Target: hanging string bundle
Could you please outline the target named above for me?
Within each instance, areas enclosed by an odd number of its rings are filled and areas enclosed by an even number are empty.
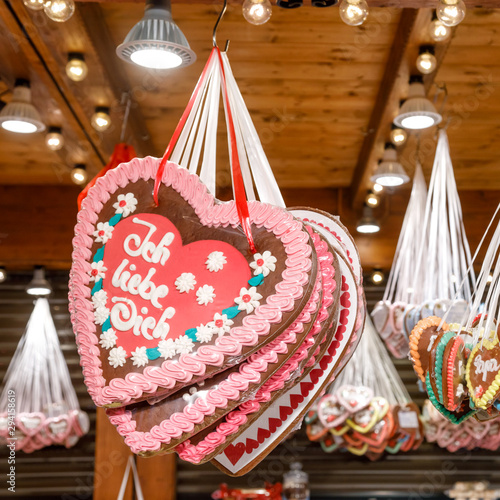
[[[15,442],[17,451],[32,452],[51,445],[63,445],[69,448],[75,445],[81,436],[89,431],[89,419],[87,414],[81,410],[59,342],[47,299],[38,298],[25,331],[19,343],[6,373],[0,401],[0,439],[4,441]]]
[[[328,392],[306,416],[308,438],[313,441],[320,441],[323,450],[330,453],[336,450],[346,450],[355,455],[364,455],[373,461],[379,458],[386,452],[393,454],[402,451],[417,449],[423,440],[423,428],[419,418],[419,409],[412,401],[369,317],[367,317],[364,332],[356,351],[344,370],[331,386]]]

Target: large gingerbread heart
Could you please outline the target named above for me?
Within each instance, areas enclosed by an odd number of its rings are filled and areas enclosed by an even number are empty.
[[[159,192],[159,205],[155,205],[152,194],[154,181],[160,160],[148,157],[123,164],[98,180],[83,203],[75,230],[74,247],[70,286],[72,317],[86,384],[95,403],[100,406],[118,406],[159,394],[165,396],[186,385],[201,381],[240,362],[273,340],[291,324],[307,303],[316,279],[316,260],[309,236],[301,223],[284,210],[257,202],[249,202],[249,210],[252,233],[258,252],[252,256],[246,237],[241,229],[235,202],[218,203],[196,176],[172,163],[167,163]]]

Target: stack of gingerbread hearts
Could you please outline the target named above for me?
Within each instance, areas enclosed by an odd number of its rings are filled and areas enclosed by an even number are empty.
[[[307,435],[311,441],[319,441],[323,450],[329,453],[344,450],[358,456],[364,455],[371,460],[376,460],[386,452],[392,454],[417,449],[423,440],[423,428],[419,418],[419,409],[411,400],[369,318],[367,318],[363,335],[358,348],[346,368],[327,392],[306,415]]]
[[[460,322],[470,303],[475,284],[474,272],[468,272],[471,267],[471,255],[463,223],[461,205],[456,185],[446,131],[440,130],[427,198],[424,179],[418,163],[414,184],[384,298],[375,306],[372,315],[376,327],[392,354],[398,358],[406,357],[409,350],[408,340],[412,330],[419,321],[430,316],[446,317],[449,323]]]
[[[86,385],[96,405],[107,407],[108,416],[133,452],[145,456],[176,452],[185,460],[195,463],[210,461],[229,474],[238,475],[252,468],[288,434],[354,351],[363,326],[364,308],[359,261],[354,243],[338,219],[312,209],[286,209],[225,54],[214,48],[164,157],[135,159],[114,169],[96,181],[83,202],[75,232],[70,291],[73,323]],[[221,89],[226,113],[235,201],[222,203],[215,198],[215,135]],[[254,187],[260,200],[255,202]]]
[[[6,373],[0,403],[0,441],[4,444],[14,444],[16,450],[29,453],[51,445],[62,445],[68,448],[74,446],[89,429],[89,417],[80,408],[76,394],[71,382],[69,371],[62,353],[47,299],[38,298],[24,334],[20,341]]]
[[[446,323],[447,315],[442,318],[433,316],[420,320],[412,331],[410,338],[410,355],[415,371],[426,387],[430,401],[441,414],[455,424],[460,424],[474,415],[478,420],[485,421],[496,417],[498,413],[498,399],[500,395],[500,351],[497,322],[500,312],[500,289],[498,277],[500,273],[500,262],[497,254],[500,243],[500,224],[498,224],[489,244],[469,307],[459,323]],[[499,207],[489,227],[493,225]]]

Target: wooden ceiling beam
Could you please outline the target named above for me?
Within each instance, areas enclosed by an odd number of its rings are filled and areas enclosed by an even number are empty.
[[[392,122],[399,108],[399,103],[406,95],[410,74],[418,74],[415,65],[419,46],[430,42],[427,28],[431,20],[432,9],[421,9],[417,11],[410,9],[403,9],[400,22],[395,36],[373,110],[369,122],[366,135],[359,153],[350,188],[351,204],[353,208],[361,206],[371,185],[370,178],[377,163],[382,156],[385,142],[388,140]],[[423,75],[425,85],[427,92],[432,85],[443,60],[452,37],[447,42],[436,45],[435,53],[438,64],[437,69],[430,75]]]
[[[435,8],[437,0],[368,0],[369,6],[374,7],[412,8]],[[500,0],[464,0],[467,7],[472,8],[500,8]],[[128,3],[133,2],[140,3],[144,3],[144,0],[77,0],[75,1],[90,3]],[[179,3],[196,5],[205,4],[215,5],[213,0],[174,0],[173,3]],[[229,4],[237,5],[242,3],[242,0],[229,0]],[[306,6],[309,0],[306,0]]]

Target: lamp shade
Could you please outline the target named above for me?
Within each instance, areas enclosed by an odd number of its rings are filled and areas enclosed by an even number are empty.
[[[45,278],[45,271],[43,267],[35,267],[34,272],[33,278],[26,288],[26,292],[30,295],[41,296],[49,295],[53,289],[50,284]]]
[[[363,214],[357,225],[357,232],[365,234],[370,234],[375,233],[380,231],[380,227],[376,219],[374,218],[372,209],[368,206],[365,205],[363,209]]]
[[[394,120],[394,124],[405,129],[418,130],[429,128],[440,123],[442,118],[431,101],[425,95],[425,89],[421,78],[417,78],[411,79],[408,99],[404,102],[397,117]]]
[[[123,43],[117,47],[116,52],[121,59],[145,67],[153,69],[168,69],[192,64],[196,59],[196,54],[192,51],[186,38],[180,29],[172,19],[170,0],[147,0],[144,17],[130,30]]]
[[[398,161],[397,154],[395,148],[392,144],[388,143],[386,146],[383,157],[370,179],[374,183],[387,187],[395,187],[407,183],[410,179],[403,167]]]
[[[11,101],[0,111],[0,125],[6,130],[18,133],[33,133],[43,131],[45,127],[37,110],[31,102],[31,91],[28,81],[19,79],[16,82]]]

